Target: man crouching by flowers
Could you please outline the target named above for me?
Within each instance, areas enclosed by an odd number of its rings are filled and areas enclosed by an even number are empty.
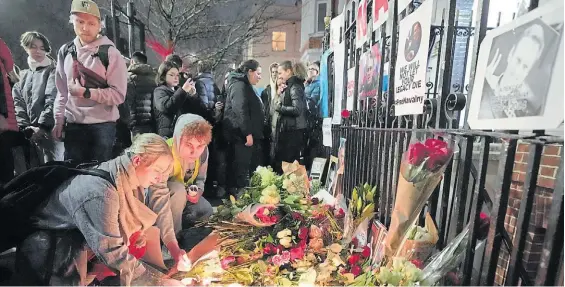
[[[177,234],[182,228],[183,224],[188,225],[201,221],[206,221],[213,213],[213,208],[209,202],[202,197],[206,180],[209,152],[207,147],[211,140],[212,132],[212,127],[203,117],[193,114],[184,114],[178,118],[174,129],[173,138],[167,140],[168,145],[171,147],[174,160],[173,165],[173,173],[167,183],[169,189],[171,193],[171,210],[173,215],[174,229]]]

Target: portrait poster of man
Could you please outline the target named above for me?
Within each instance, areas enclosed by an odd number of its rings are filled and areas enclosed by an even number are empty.
[[[360,105],[362,108],[365,104],[373,101],[377,94],[379,83],[379,73],[381,57],[380,54],[380,45],[377,43],[371,47],[371,48],[361,55],[359,66],[359,73],[358,90]]]
[[[394,94],[395,116],[406,115],[423,114],[424,101],[426,97],[426,78],[428,55],[428,46],[430,35],[431,22],[434,5],[433,0],[427,0],[412,13],[402,20],[399,27],[399,49],[395,69]]]
[[[563,120],[563,2],[552,5],[542,6],[506,25],[500,27],[489,32],[481,45],[469,111],[469,125],[475,129],[550,129],[557,128]],[[556,4],[562,8],[555,8]]]

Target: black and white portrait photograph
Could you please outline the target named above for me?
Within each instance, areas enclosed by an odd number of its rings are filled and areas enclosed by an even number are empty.
[[[563,26],[560,24],[552,26],[546,24],[540,18],[521,26],[515,30],[507,32],[494,38],[484,79],[483,94],[479,115],[479,119],[491,119],[538,116],[542,115],[548,94],[549,86],[557,52],[562,38]]]
[[[516,19],[510,23],[490,31],[481,45],[469,111],[469,122],[472,128],[483,129],[548,129],[557,127],[563,119],[562,109],[563,105],[563,11],[542,7]],[[559,110],[554,109],[559,106]]]

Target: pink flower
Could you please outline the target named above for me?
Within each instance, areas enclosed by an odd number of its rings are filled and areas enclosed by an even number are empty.
[[[293,248],[290,251],[290,259],[293,261],[302,259],[305,255],[304,252],[304,248],[303,248],[300,246]]]
[[[289,262],[291,258],[291,253],[288,251],[284,251],[283,250],[282,255],[283,262]]]
[[[283,260],[281,255],[276,255],[272,257],[272,261],[274,265],[279,266],[283,265]]]
[[[230,256],[223,258],[221,261],[221,265],[222,269],[226,270],[228,269],[230,264],[234,262],[236,260],[234,256]]]
[[[349,111],[345,109],[346,110],[342,110],[341,114],[342,118],[349,118],[350,116],[350,111]]]
[[[334,211],[334,216],[339,219],[345,217],[345,213],[343,209],[341,208],[339,208],[339,210]]]
[[[304,217],[299,213],[297,212],[293,212],[292,215],[293,220],[299,221],[302,222],[304,221]]]
[[[276,254],[277,249],[276,246],[271,243],[267,243],[265,247],[263,249],[263,253],[266,255]]]
[[[362,271],[361,267],[360,267],[357,265],[353,265],[350,270],[350,274],[351,273],[356,277],[360,275]]]
[[[361,252],[362,256],[362,257],[367,258],[370,256],[371,252],[371,250],[369,246],[365,246],[363,249],[362,254]]]

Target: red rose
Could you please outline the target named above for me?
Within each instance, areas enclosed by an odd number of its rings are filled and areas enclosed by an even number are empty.
[[[447,149],[447,143],[441,140],[430,138],[431,139],[427,139],[424,144],[428,149]]]
[[[345,217],[345,213],[343,209],[341,208],[339,208],[339,210],[334,211],[334,216],[339,219],[340,219],[344,217]]]
[[[366,258],[370,257],[371,251],[370,247],[368,246],[366,246],[363,248],[362,255],[365,259]]]
[[[246,259],[244,257],[238,256],[240,257],[236,257],[236,263],[239,265],[246,263]]]
[[[484,240],[488,235],[489,230],[490,226],[490,217],[486,214],[482,212],[480,214],[480,220],[479,227],[477,233],[477,239],[480,240]]]
[[[302,259],[305,255],[304,253],[304,249],[299,246],[299,247],[292,248],[290,251],[290,260],[292,260],[293,261]]]
[[[234,256],[230,256],[223,258],[221,261],[221,265],[222,269],[226,270],[228,269],[230,264],[234,262],[236,260]]]
[[[312,198],[311,201],[312,205],[316,205],[319,204],[319,199],[317,198]]]
[[[423,263],[422,261],[417,259],[413,259],[412,261],[411,259],[411,263],[415,265],[417,268],[422,269],[423,267]]]
[[[424,144],[418,142],[418,143],[411,144],[409,148],[407,153],[407,157],[408,163],[412,164],[413,165],[419,165],[425,160],[428,155],[428,150],[425,145],[422,145]]]
[[[348,258],[348,262],[350,265],[354,265],[358,263],[360,260],[360,255],[358,254],[354,254],[352,255]]]
[[[350,114],[350,111],[349,111],[345,109],[346,110],[342,110],[341,114],[342,118],[349,118]]]
[[[428,160],[426,163],[426,167],[431,171],[436,171],[440,168],[445,165],[450,158],[450,153],[448,149],[446,148],[437,148],[439,149],[434,149],[428,150]]]
[[[361,267],[360,267],[357,265],[353,265],[350,270],[350,274],[351,273],[356,277],[360,275],[362,271]]]
[[[299,229],[298,236],[301,240],[303,240],[307,239],[309,234],[309,230],[308,227],[302,227]]]
[[[298,245],[298,247],[303,248],[301,249],[306,249],[307,245],[307,241],[308,240],[304,239],[300,241]]]

